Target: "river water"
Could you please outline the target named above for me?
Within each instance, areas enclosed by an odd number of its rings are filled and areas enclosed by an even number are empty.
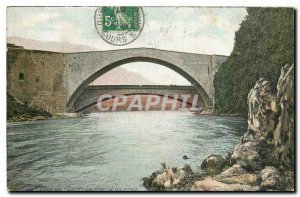
[[[235,117],[203,116],[196,115],[186,112],[153,112],[117,112],[95,113],[79,119],[67,119],[12,123],[7,123],[7,164],[8,186],[9,190],[18,191],[23,190],[108,190],[146,190],[142,185],[141,178],[149,175],[161,167],[160,163],[165,162],[169,165],[178,166],[186,163],[190,164],[194,171],[200,171],[201,162],[207,155],[214,153],[227,155],[227,151],[231,151],[246,128],[246,119]],[[190,159],[184,160],[183,155],[187,155]]]

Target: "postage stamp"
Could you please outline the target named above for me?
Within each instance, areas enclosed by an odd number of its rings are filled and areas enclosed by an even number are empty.
[[[144,20],[143,11],[141,7],[102,7],[96,9],[95,14],[95,25],[97,30],[99,34],[104,40],[110,44],[115,45],[126,45],[132,42],[137,39],[143,28]]]

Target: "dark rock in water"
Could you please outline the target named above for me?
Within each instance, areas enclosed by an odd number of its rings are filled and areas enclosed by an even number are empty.
[[[228,163],[228,162],[223,156],[215,154],[212,154],[205,158],[201,165],[201,169],[203,169],[207,171],[208,172],[213,173],[217,173],[221,171]]]
[[[191,158],[186,155],[185,156],[184,154],[183,159],[188,160],[186,159],[190,159]]]

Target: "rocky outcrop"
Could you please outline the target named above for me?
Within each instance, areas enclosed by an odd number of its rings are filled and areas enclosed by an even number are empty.
[[[261,190],[289,190],[293,187],[294,183],[293,181],[294,177],[293,173],[294,169],[294,111],[294,65],[285,65],[281,71],[277,86],[277,90],[273,90],[272,86],[266,79],[262,78],[258,81],[255,86],[250,92],[248,96],[249,111],[248,116],[248,130],[242,137],[239,143],[235,148],[231,158],[234,161],[243,168],[249,171],[256,172],[260,171],[259,177],[261,182],[260,186]]]
[[[35,108],[23,103],[11,95],[7,93],[7,121],[11,122],[26,121],[44,120],[53,119],[62,119],[74,117],[82,117],[82,113],[81,116],[78,116],[79,113],[75,113],[71,114],[70,113],[58,114],[52,114],[40,108]]]
[[[201,165],[201,169],[205,170],[206,171],[211,173],[215,173],[219,172],[228,164],[227,160],[223,156],[215,154],[212,154],[205,158]]]
[[[175,168],[169,167],[168,168],[164,162],[161,169],[155,172],[150,176],[146,177],[143,178],[143,184],[148,190],[153,191],[172,190],[176,187],[176,190],[186,190],[185,186],[186,182],[187,179],[193,175],[193,172],[191,168],[188,164]]]
[[[9,94],[7,94],[7,120],[10,121],[19,121],[38,120],[43,120],[47,119],[52,118],[52,114],[40,108],[34,108],[26,104],[22,103],[11,95]]]
[[[215,179],[224,183],[229,184],[233,184],[250,185],[254,185],[258,178],[258,175],[251,173],[248,172],[239,165],[237,164],[236,164],[231,167],[227,169],[215,177]]]
[[[283,163],[287,166],[294,168],[294,153],[295,149],[294,140],[294,135],[295,129],[294,125],[295,119],[294,121],[295,116],[294,107],[295,109],[294,100],[294,65],[290,66],[286,65],[281,69],[281,75],[278,81],[277,88],[277,102],[279,118],[274,134],[274,143],[276,147],[275,150],[275,156],[279,159],[281,163]]]
[[[238,184],[229,184],[223,183],[214,179],[210,177],[208,177],[203,180],[199,181],[196,181],[190,190],[193,191],[256,191],[259,189],[256,187],[252,187],[248,185]]]
[[[285,169],[281,167],[280,168],[276,168],[273,166],[267,166],[259,173],[260,185],[261,190],[265,191],[270,191],[274,190],[279,191],[293,191],[294,189],[294,175],[293,171]]]
[[[295,130],[294,125],[294,65],[285,65],[282,69],[280,77],[277,86],[277,91],[266,79],[262,78],[257,81],[253,89],[249,92],[248,99],[249,110],[248,115],[248,128],[246,132],[235,147],[233,152],[229,157],[225,158],[220,155],[210,155],[202,162],[201,167],[205,172],[200,175],[198,179],[190,179],[191,183],[181,179],[181,183],[185,184],[184,188],[194,191],[290,191],[294,190],[294,135]],[[158,175],[151,178],[156,182]],[[176,189],[176,185],[173,185],[172,190]]]
[[[266,79],[262,78],[257,82],[255,86],[250,92],[248,96],[249,111],[248,116],[248,130],[243,136],[233,152],[232,159],[234,160],[242,166],[251,170],[262,170],[267,165],[273,165],[277,167],[283,165],[289,168],[293,168],[294,158],[294,65],[285,65],[282,69],[280,77],[277,86],[277,95],[271,85]]]
[[[262,181],[261,183],[261,187],[264,188],[276,188],[278,186],[279,180],[279,173],[277,169],[275,167],[271,166],[266,166],[260,173],[260,177]]]
[[[277,111],[276,97],[271,85],[266,79],[262,78],[258,80],[253,89],[249,92],[248,99],[249,110],[248,115],[248,129],[246,133],[242,136],[238,145],[236,146],[232,155],[232,159],[238,163],[243,167],[249,170],[261,170],[266,164],[270,162],[272,151],[273,133],[276,126],[276,119],[275,119]]]
[[[247,171],[243,169],[240,165],[236,164],[215,176],[210,176],[206,177],[202,180],[194,182],[194,183],[190,189],[192,190],[190,191],[256,191],[260,189],[257,185],[256,187],[255,184],[258,179],[258,175],[251,173],[247,173]]]
[[[272,140],[272,136],[275,126],[275,116],[277,111],[276,98],[270,82],[263,78],[260,78],[256,83],[253,89],[251,89],[248,95],[248,104],[249,108],[248,115],[248,133],[252,133],[254,138],[260,141],[265,140],[269,142]]]

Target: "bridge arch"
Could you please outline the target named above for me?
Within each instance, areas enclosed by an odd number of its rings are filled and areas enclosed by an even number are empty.
[[[168,67],[169,68],[173,70],[182,76],[190,82],[196,89],[197,90],[204,101],[205,105],[209,107],[212,106],[212,102],[209,96],[201,84],[189,74],[178,66],[174,64],[167,61],[151,57],[143,57],[137,56],[139,57],[131,57],[122,59],[118,61],[113,62],[101,68],[100,69],[89,76],[77,87],[70,97],[67,103],[67,110],[70,111],[74,111],[74,104],[76,100],[87,86],[93,81],[107,72],[115,68],[124,64],[135,62],[148,62],[157,64]]]

